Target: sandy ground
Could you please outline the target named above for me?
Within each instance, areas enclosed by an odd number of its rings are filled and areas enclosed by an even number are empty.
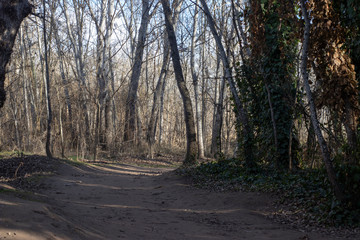
[[[172,168],[154,168],[133,166],[125,164],[88,165],[77,167],[66,164],[62,164],[55,175],[41,180],[45,183],[45,187],[37,194],[24,195],[20,198],[11,193],[0,193],[0,239],[22,239],[26,240],[59,239],[139,239],[143,240],[176,239],[215,239],[310,239],[340,239],[333,236],[325,236],[318,233],[309,233],[294,229],[288,226],[275,223],[265,217],[270,211],[270,198],[267,194],[234,192],[226,193],[218,193],[194,188],[182,177],[175,175]]]

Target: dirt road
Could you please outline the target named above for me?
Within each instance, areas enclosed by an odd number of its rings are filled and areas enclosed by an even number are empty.
[[[218,193],[196,189],[187,184],[185,179],[172,173],[170,168],[153,168],[137,167],[124,164],[103,165],[99,166],[89,165],[77,167],[63,163],[54,176],[44,179],[46,186],[37,197],[16,198],[11,194],[0,194],[0,239],[22,239],[26,240],[59,239],[133,239],[149,240],[170,239],[176,240],[187,239],[227,239],[338,239],[330,236],[323,236],[317,233],[308,233],[293,229],[287,226],[275,223],[265,217],[269,212],[265,210],[270,203],[269,195],[255,193]]]

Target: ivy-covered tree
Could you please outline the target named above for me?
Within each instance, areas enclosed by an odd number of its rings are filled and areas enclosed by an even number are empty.
[[[355,51],[359,49],[355,46],[359,43],[352,41],[346,46],[348,30],[343,25],[342,27],[340,14],[335,11],[334,6],[331,0],[326,0],[316,1],[312,0],[308,2],[311,11],[312,23],[313,26],[310,35],[310,47],[309,56],[313,64],[318,84],[317,106],[325,106],[337,113],[346,130],[347,140],[349,148],[349,162],[354,164],[357,160],[353,153],[357,152],[357,128],[359,116],[358,83],[356,79],[356,75],[355,66],[349,54],[348,48],[352,45]],[[356,63],[358,56],[352,54]],[[351,8],[348,8],[348,13],[350,13]],[[359,27],[354,25],[355,30]],[[340,7],[346,8],[343,4]],[[345,5],[349,7],[352,5]]]
[[[351,59],[352,63],[355,67],[356,77],[358,82],[360,79],[360,20],[360,10],[359,8],[360,4],[360,0],[332,0],[333,8],[340,20],[344,35],[341,37],[345,37],[345,47]]]
[[[292,134],[293,102],[295,95],[295,58],[297,51],[296,47],[298,42],[295,30],[297,26],[296,11],[295,7],[291,1],[278,1],[270,0],[266,1],[252,0],[245,15],[248,19],[250,28],[249,45],[250,43],[251,53],[248,59],[244,61],[242,68],[242,76],[239,80],[239,86],[245,91],[250,88],[251,92],[247,98],[256,132],[257,140],[259,142],[261,157],[271,163],[275,163],[277,168],[284,168],[288,165],[289,159],[289,154],[290,134]]]

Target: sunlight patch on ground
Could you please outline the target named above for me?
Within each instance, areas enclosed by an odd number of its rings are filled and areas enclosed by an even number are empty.
[[[80,186],[89,187],[102,188],[116,190],[150,190],[154,189],[150,187],[149,188],[141,187],[134,188],[118,187],[106,185],[100,184],[93,184],[81,183],[73,182],[79,185]]]
[[[0,198],[0,205],[16,206],[20,205],[19,204],[13,203],[8,201],[2,200]]]
[[[123,165],[119,166],[117,165],[103,166],[95,165],[91,165],[91,168],[93,168],[97,170],[101,170],[106,172],[113,173],[123,174],[132,175],[152,176],[158,176],[162,174],[162,173],[166,171],[170,171],[173,169],[166,170],[160,169],[162,170],[154,169],[143,169],[140,167],[136,167],[128,165]]]
[[[15,188],[7,184],[1,183],[0,184],[0,192],[2,189],[7,190],[17,190]]]

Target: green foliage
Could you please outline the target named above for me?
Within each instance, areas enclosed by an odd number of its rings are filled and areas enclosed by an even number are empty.
[[[360,203],[359,199],[360,195],[360,166],[352,165],[346,165],[342,164],[337,166],[337,177],[339,181],[343,186],[344,191],[346,199],[347,207],[351,209],[360,209]]]
[[[345,187],[347,201],[343,203],[338,202],[334,196],[325,169],[313,170],[308,169],[292,173],[270,170],[258,165],[252,168],[247,168],[243,162],[233,159],[223,159],[223,160],[206,163],[194,168],[182,170],[182,173],[192,177],[197,186],[221,190],[239,190],[252,191],[275,192],[280,198],[281,202],[305,213],[305,217],[325,225],[336,226],[360,226],[360,205],[358,198],[360,195],[360,167],[339,166],[336,168],[339,179]]]
[[[279,169],[283,169],[288,166],[289,158],[289,142],[291,123],[294,117],[294,106],[296,91],[295,76],[296,72],[294,63],[296,58],[298,39],[294,37],[294,29],[296,29],[296,24],[294,18],[288,16],[295,16],[296,7],[288,9],[279,1],[261,0],[261,7],[261,20],[265,25],[257,25],[254,23],[250,25],[257,33],[263,31],[265,39],[255,39],[251,44],[253,49],[258,49],[248,59],[244,61],[242,65],[238,64],[238,77],[237,83],[241,93],[242,99],[246,104],[250,119],[255,132],[252,144],[258,147],[256,159],[260,159]],[[297,153],[297,144],[293,144],[292,153]],[[294,135],[296,140],[296,133],[292,131],[293,137]],[[275,138],[274,124],[276,129],[276,136]],[[240,137],[240,147],[243,140]],[[261,38],[262,34],[257,35]]]

